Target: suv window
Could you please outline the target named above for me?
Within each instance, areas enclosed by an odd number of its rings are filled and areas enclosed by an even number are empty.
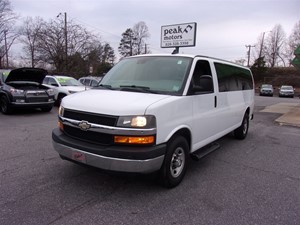
[[[49,83],[48,84],[52,85],[56,85],[57,86],[58,85],[54,78],[49,78],[49,82],[48,80]]]
[[[99,82],[96,80],[92,80],[90,85],[93,87],[97,86]]]
[[[86,78],[85,78],[83,82],[84,85],[89,86],[90,82],[90,79]]]

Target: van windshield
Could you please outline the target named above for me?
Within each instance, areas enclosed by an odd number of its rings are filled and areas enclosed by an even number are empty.
[[[178,95],[182,94],[187,75],[192,59],[187,57],[169,56],[143,56],[139,57],[135,57],[123,59],[108,72],[101,81],[100,86],[104,87],[108,87],[111,89],[117,89],[127,91],[132,91],[147,92],[165,94]]]

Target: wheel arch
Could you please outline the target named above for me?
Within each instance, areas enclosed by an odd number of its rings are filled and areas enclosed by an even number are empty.
[[[187,141],[189,148],[189,153],[191,150],[191,140],[192,140],[190,128],[189,130],[187,127],[183,127],[179,129],[170,135],[167,141],[168,142],[173,138],[178,135],[184,137]]]
[[[0,99],[3,95],[4,96],[9,100],[9,104],[11,102],[11,98],[10,98],[9,94],[4,91],[5,92],[1,91],[3,92],[0,92]]]

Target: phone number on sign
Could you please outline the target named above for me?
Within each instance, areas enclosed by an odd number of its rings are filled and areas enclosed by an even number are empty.
[[[189,45],[189,42],[183,42],[185,41],[181,42],[177,42],[165,43],[166,48],[167,47],[176,46],[180,46]]]

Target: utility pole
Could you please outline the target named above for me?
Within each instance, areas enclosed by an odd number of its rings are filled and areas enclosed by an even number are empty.
[[[67,14],[68,13],[64,12],[64,31],[65,47],[65,72],[67,72],[68,66],[67,67],[68,63],[68,44],[67,31],[68,33],[67,28]],[[59,13],[57,16],[57,18],[63,15],[61,14],[63,13]]]
[[[255,45],[251,46],[252,45],[245,45],[246,48],[248,48],[247,54],[248,56],[248,60],[247,65],[249,68],[250,56],[251,48],[254,47],[255,47]]]
[[[263,32],[261,44],[260,49],[259,56],[259,60],[261,57],[263,48],[263,44],[264,40],[265,32]]]
[[[68,47],[67,32],[67,14],[65,11],[64,16],[64,22],[65,22],[64,26],[65,30],[64,28],[65,34],[65,70],[67,73],[68,67]]]
[[[6,68],[10,67],[9,66],[8,61],[8,54],[7,39],[7,30],[4,30],[5,45],[5,49],[6,61]]]

